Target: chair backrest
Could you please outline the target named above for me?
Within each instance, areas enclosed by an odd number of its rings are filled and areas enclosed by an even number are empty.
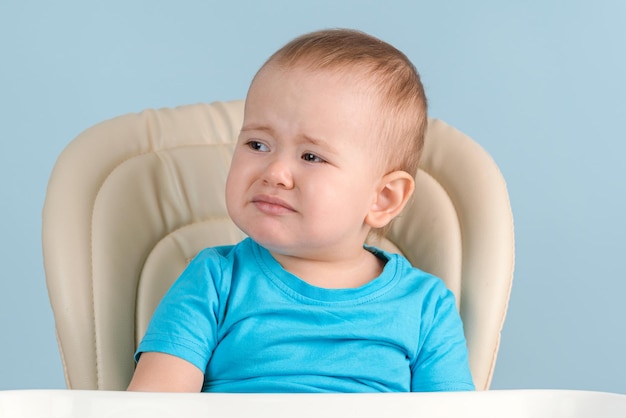
[[[59,157],[50,178],[43,213],[43,246],[46,277],[68,388],[125,390],[134,370],[133,353],[159,300],[189,261],[204,247],[234,243],[245,237],[229,219],[224,202],[225,179],[243,116],[243,100],[155,110],[121,116],[101,123],[89,129],[72,141]],[[489,388],[510,292],[514,259],[513,221],[505,183],[494,161],[472,140],[439,120],[430,121],[414,200],[378,245],[403,253],[414,265],[440,276],[456,295],[465,328],[473,377],[478,390]]]

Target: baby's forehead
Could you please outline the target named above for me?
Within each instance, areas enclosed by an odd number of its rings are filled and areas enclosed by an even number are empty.
[[[321,82],[328,80],[338,81],[339,89],[343,86],[346,90],[350,90],[371,100],[382,103],[386,102],[386,89],[380,76],[374,73],[368,68],[363,68],[363,66],[351,65],[340,66],[336,65],[321,66],[310,63],[306,61],[286,64],[278,62],[268,61],[257,73],[252,81],[249,92],[256,85],[263,83],[265,76],[278,74],[279,77],[295,76],[304,79],[317,79]]]

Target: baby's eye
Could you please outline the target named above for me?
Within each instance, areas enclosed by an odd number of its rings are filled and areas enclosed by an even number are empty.
[[[302,155],[302,159],[308,162],[313,162],[322,163],[326,162],[325,160],[321,158],[314,154],[310,153],[305,153]]]
[[[246,143],[247,146],[256,151],[265,152],[269,151],[269,149],[266,145],[259,141],[251,140]]]

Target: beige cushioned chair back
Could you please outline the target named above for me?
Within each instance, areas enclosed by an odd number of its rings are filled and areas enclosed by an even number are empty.
[[[43,245],[46,276],[68,388],[125,390],[134,370],[133,354],[161,297],[189,262],[203,247],[239,242],[244,236],[228,218],[224,200],[224,185],[233,149],[243,117],[243,100],[148,111],[114,118],[92,127],[71,142],[58,159],[49,182],[43,214]],[[506,186],[494,162],[476,143],[443,122],[431,119],[414,200],[379,245],[404,253],[414,264],[443,278],[457,297],[468,341],[472,373],[478,390],[489,388],[511,285],[513,265],[513,226]]]

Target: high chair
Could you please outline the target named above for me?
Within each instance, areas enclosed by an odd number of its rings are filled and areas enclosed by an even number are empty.
[[[228,218],[224,201],[224,188],[228,167],[243,117],[243,101],[193,105],[128,114],[97,124],[74,139],[59,157],[50,178],[43,213],[43,250],[46,277],[68,389],[125,390],[134,371],[133,355],[158,302],[192,257],[204,247],[235,243],[245,237]],[[506,185],[496,164],[475,141],[439,120],[430,120],[413,200],[382,240],[373,244],[402,253],[415,265],[442,278],[456,296],[468,344],[471,371],[477,390],[488,390],[493,373],[512,282],[514,259],[513,221]]]

